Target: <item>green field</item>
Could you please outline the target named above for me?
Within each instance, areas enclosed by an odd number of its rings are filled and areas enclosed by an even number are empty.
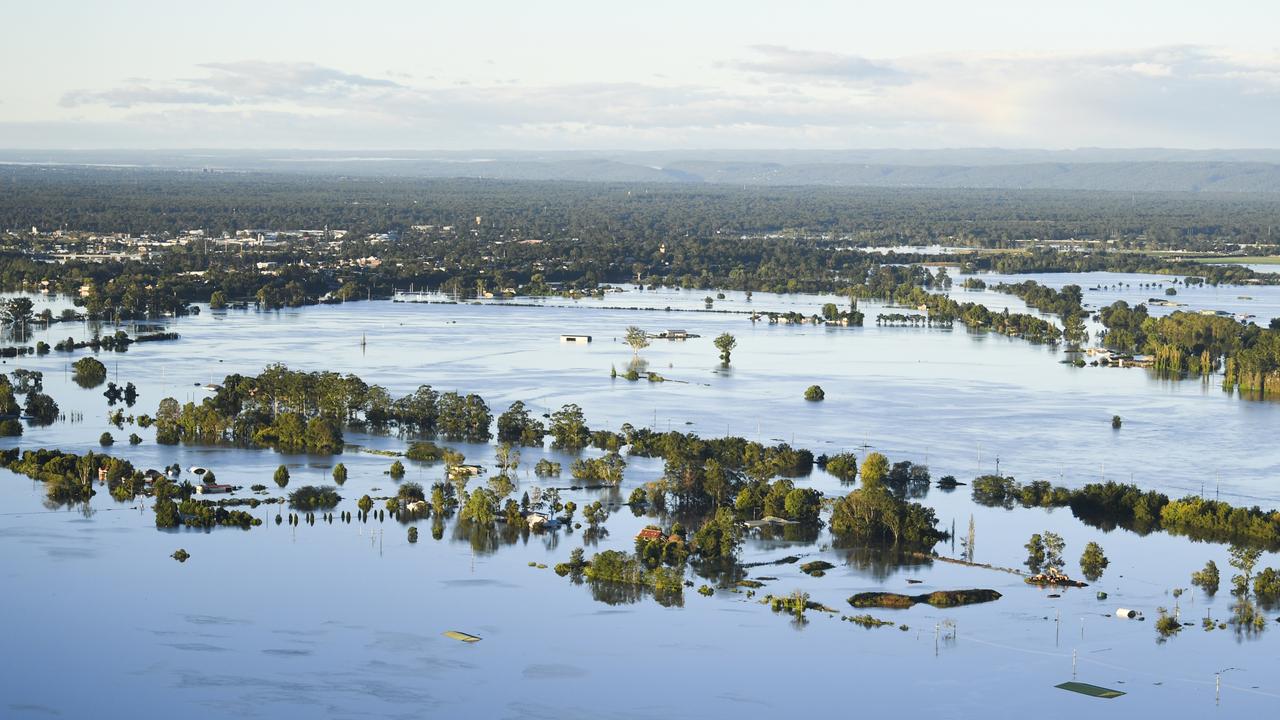
[[[1192,259],[1194,262],[1205,264],[1253,264],[1280,265],[1280,256],[1225,256],[1221,257],[1205,257]]]

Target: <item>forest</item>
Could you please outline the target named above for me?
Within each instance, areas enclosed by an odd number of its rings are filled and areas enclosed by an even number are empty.
[[[1026,240],[1115,240],[1125,246],[1212,249],[1239,243],[1277,244],[1270,228],[1280,225],[1280,212],[1270,195],[1243,193],[1118,193],[1058,190],[971,190],[898,188],[770,187],[409,178],[19,166],[0,167],[0,228],[64,228],[103,232],[176,232],[199,228],[216,233],[247,228],[343,228],[357,233],[407,231],[412,225],[467,226],[482,240],[513,232],[525,238],[635,241],[784,232],[826,235],[856,244],[933,243],[995,247]]]

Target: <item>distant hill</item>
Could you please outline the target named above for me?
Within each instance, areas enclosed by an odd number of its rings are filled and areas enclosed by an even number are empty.
[[[401,151],[0,151],[0,163],[139,167],[176,170],[259,171],[330,175],[658,183],[712,183],[757,186],[891,187],[1200,192],[1280,192],[1280,150],[1077,149],[1064,151],[976,148],[933,150],[724,150],[643,152]]]

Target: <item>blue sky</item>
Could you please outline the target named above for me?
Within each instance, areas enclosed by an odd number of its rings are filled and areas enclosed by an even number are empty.
[[[1280,147],[1280,2],[1005,2],[643,2],[304,2],[71,2],[48,0],[40,3],[6,3],[0,21],[9,30],[0,47],[0,147],[95,148],[207,147],[258,148],[569,149],[962,147]]]

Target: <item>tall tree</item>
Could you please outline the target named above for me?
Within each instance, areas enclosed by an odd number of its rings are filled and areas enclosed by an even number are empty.
[[[640,351],[649,345],[649,341],[647,335],[643,329],[635,326],[629,326],[625,332],[625,341],[632,349],[634,355],[638,355]]]

